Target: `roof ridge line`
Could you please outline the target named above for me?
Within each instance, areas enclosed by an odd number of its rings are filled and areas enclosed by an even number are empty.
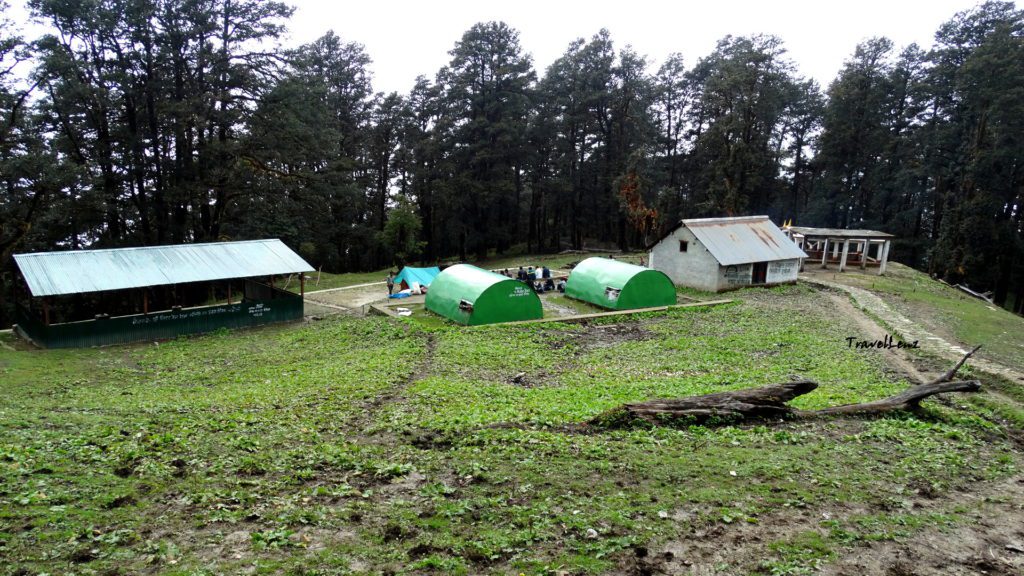
[[[29,257],[59,254],[78,254],[88,252],[100,252],[123,251],[166,248],[189,247],[215,245],[270,242],[273,241],[282,241],[278,238],[268,238],[264,239],[254,239],[230,241],[205,242],[155,245],[89,249],[48,251],[14,254],[13,257]]]
[[[752,216],[718,217],[708,218],[702,218],[684,219],[680,222],[687,225],[720,222],[733,222],[756,221],[771,219],[766,215],[754,215]]]

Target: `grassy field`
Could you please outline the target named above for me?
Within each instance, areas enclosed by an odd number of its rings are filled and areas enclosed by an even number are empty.
[[[0,340],[0,574],[658,574],[806,574],[876,542],[898,542],[929,530],[951,530],[975,523],[961,497],[1019,474],[1020,455],[1006,429],[976,404],[932,403],[919,415],[734,426],[579,431],[565,428],[625,402],[764,385],[797,375],[819,381],[820,389],[794,402],[803,409],[880,398],[908,385],[886,369],[881,354],[847,348],[845,323],[820,305],[818,294],[804,285],[737,292],[736,304],[588,323],[465,328],[373,317],[334,316],[320,321],[128,347],[65,351],[26,350],[6,335]]]
[[[850,271],[828,277],[876,292],[926,329],[941,336],[968,346],[983,344],[981,354],[1018,370],[1024,370],[1024,319],[1002,308],[987,303],[941,283],[918,271],[903,265],[895,264],[888,268],[886,277],[869,272]]]

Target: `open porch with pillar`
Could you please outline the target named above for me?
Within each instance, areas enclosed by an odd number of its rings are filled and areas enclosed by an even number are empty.
[[[846,271],[850,266],[856,266],[863,270],[869,268],[878,268],[878,275],[886,273],[888,259],[893,236],[887,233],[870,230],[852,230],[800,227],[791,227],[787,229],[793,239],[799,237],[802,249],[808,254],[808,261],[827,269],[834,264],[840,272]]]

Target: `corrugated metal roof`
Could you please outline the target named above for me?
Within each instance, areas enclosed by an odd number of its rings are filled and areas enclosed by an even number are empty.
[[[803,227],[793,226],[789,229],[804,236],[819,237],[826,237],[860,239],[870,239],[893,238],[893,234],[870,230],[860,230],[821,228]]]
[[[766,216],[695,219],[682,220],[682,224],[688,228],[709,251],[720,264],[724,266],[749,263],[774,261],[809,257]]]
[[[95,292],[173,284],[308,272],[314,269],[279,239],[110,249],[17,254],[14,258],[32,293],[35,297]]]

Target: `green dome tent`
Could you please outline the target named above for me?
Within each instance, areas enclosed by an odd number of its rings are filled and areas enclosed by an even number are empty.
[[[610,259],[592,257],[580,262],[572,271],[568,279],[565,291],[567,296],[605,308],[615,310],[624,310],[673,305],[677,302],[675,288],[671,280],[662,272]]]
[[[540,299],[532,289],[522,282],[468,264],[459,264],[447,268],[433,279],[424,304],[428,310],[464,325],[476,325],[524,320],[539,319],[543,316]]]

